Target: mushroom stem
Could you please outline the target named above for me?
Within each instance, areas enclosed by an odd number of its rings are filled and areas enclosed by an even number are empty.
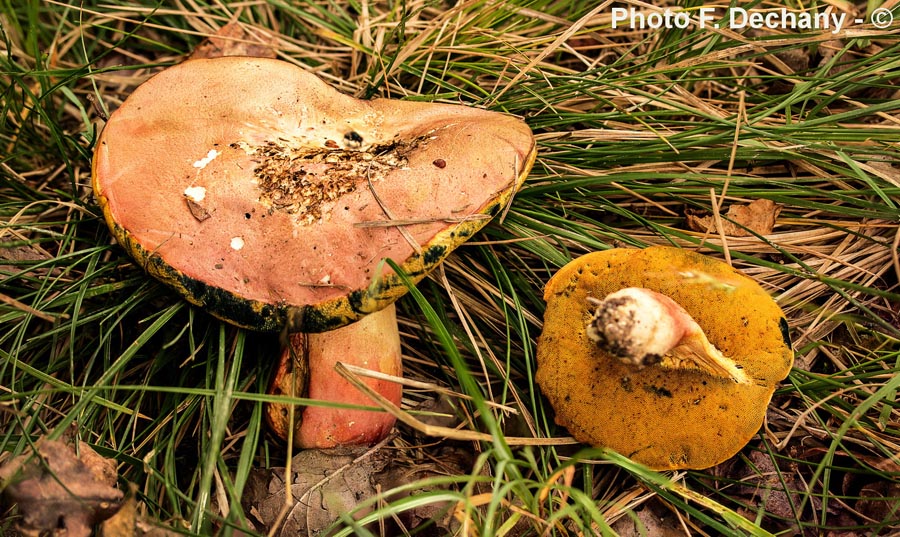
[[[680,305],[665,295],[643,288],[632,287],[619,290],[606,296],[603,300],[588,298],[589,302],[596,307],[595,313],[587,325],[587,335],[592,341],[624,363],[641,368],[653,365],[671,369],[697,369],[714,376],[730,379],[737,383],[750,383],[749,378],[735,362],[724,355],[709,341],[702,329]]]
[[[394,304],[349,325],[326,333],[296,333],[289,336],[290,344],[283,350],[269,392],[344,405],[372,406],[371,400],[335,371],[335,365],[339,362],[395,376],[401,376],[401,359],[400,340]],[[294,444],[302,448],[325,448],[348,445],[371,444],[383,439],[392,428],[395,418],[386,412],[318,405],[304,407],[295,413]],[[277,436],[286,438],[290,428],[288,406],[281,403],[269,403],[266,409],[266,417]],[[385,379],[366,378],[362,381],[395,404],[400,405],[402,386]]]

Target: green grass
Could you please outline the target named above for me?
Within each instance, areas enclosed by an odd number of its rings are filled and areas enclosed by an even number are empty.
[[[491,441],[463,443],[476,456],[467,473],[428,479],[429,493],[377,505],[366,520],[385,519],[421,504],[450,505],[464,529],[483,535],[609,534],[617,521],[665,511],[672,528],[697,534],[887,533],[900,523],[900,435],[897,403],[900,331],[898,238],[900,234],[900,33],[863,26],[835,41],[829,33],[745,34],[699,30],[644,31],[610,28],[608,9],[591,2],[389,2],[321,2],[62,3],[33,1],[0,3],[0,378],[0,462],[26,451],[38,437],[72,435],[117,461],[120,480],[136,483],[148,517],[187,533],[202,535],[246,527],[251,514],[240,502],[252,469],[285,465],[285,447],[266,435],[261,411],[278,335],[245,332],[212,319],[148,277],[114,244],[90,190],[92,148],[106,114],[152,73],[182,60],[204,37],[232,19],[275,36],[282,59],[304,65],[350,95],[464,103],[520,115],[538,136],[538,161],[504,220],[495,221],[399,303],[407,377],[437,383],[467,395],[468,428],[490,434]],[[765,427],[739,455],[713,470],[654,473],[614,453],[565,445],[510,447],[504,436],[563,437],[533,380],[545,282],[567,260],[599,248],[670,243],[728,259],[771,291],[788,316],[795,343],[797,366],[776,393]],[[783,206],[773,233],[740,239],[688,229],[684,210],[709,211],[765,197]],[[421,445],[413,431],[403,427],[392,445],[401,459],[422,460],[442,445]],[[425,390],[408,390],[407,408],[434,395]],[[346,519],[342,536],[364,531]]]

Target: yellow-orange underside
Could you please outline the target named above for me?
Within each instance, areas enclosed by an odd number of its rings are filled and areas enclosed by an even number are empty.
[[[556,411],[556,420],[580,441],[598,447],[608,447],[654,469],[707,468],[732,457],[758,431],[776,384],[788,374],[793,360],[782,311],[758,284],[725,263],[691,252],[669,247],[653,247],[642,250],[616,249],[588,254],[568,263],[549,282],[544,293],[547,306],[537,352],[537,382]],[[697,371],[675,371],[655,366],[638,369],[625,364],[600,349],[587,337],[585,327],[593,313],[587,297],[601,298],[624,287],[644,287],[666,295],[678,302],[698,323],[715,346],[742,366],[754,382],[746,386]]]

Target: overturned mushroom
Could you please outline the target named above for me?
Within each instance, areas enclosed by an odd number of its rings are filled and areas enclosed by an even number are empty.
[[[147,271],[217,317],[247,328],[308,334],[291,338],[297,345],[304,339],[317,348],[300,347],[286,354],[275,386],[292,395],[316,394],[328,380],[320,368],[358,357],[361,348],[374,348],[372,331],[353,323],[368,315],[382,316],[372,322],[385,332],[376,337],[392,343],[386,354],[362,358],[369,367],[393,375],[399,374],[399,341],[390,306],[407,288],[383,260],[392,259],[416,282],[498,213],[521,185],[535,157],[534,138],[524,122],[501,114],[460,106],[387,100],[362,101],[339,93],[318,78],[289,63],[270,59],[228,57],[192,60],[165,70],[141,85],[110,118],[96,146],[93,165],[93,188],[115,238]],[[371,431],[360,425],[345,433],[297,433],[315,446],[346,435],[367,443],[390,426],[371,416]],[[334,401],[360,403],[343,397],[354,389],[347,383],[329,386]],[[395,385],[387,395],[398,404],[401,391]],[[362,344],[340,343],[355,337],[365,338]],[[345,330],[339,339],[320,333]],[[382,390],[384,381],[368,380]],[[270,416],[282,416],[278,408]]]
[[[582,256],[565,266],[549,281],[544,294],[547,306],[537,352],[538,366],[537,381],[556,412],[556,420],[581,442],[613,449],[655,469],[708,468],[736,454],[759,429],[776,384],[787,376],[794,360],[782,311],[766,292],[751,279],[721,261],[672,247],[652,247],[642,250],[614,249]]]

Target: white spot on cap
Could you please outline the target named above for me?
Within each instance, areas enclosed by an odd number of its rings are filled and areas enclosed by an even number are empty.
[[[203,186],[192,186],[184,189],[184,195],[193,201],[199,203],[205,198],[206,190]]]
[[[222,153],[214,149],[211,149],[207,154],[207,156],[193,163],[193,167],[200,169],[204,168],[214,159]]]
[[[235,250],[239,250],[243,248],[245,244],[245,243],[242,237],[238,236],[237,237],[233,237],[230,242],[230,244],[231,248]]]

